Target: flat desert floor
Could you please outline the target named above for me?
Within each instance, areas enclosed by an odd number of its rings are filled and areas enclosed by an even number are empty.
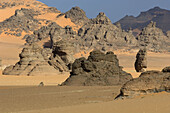
[[[49,86],[47,87],[0,87],[0,113],[169,113],[170,111],[170,107],[169,109],[170,104],[169,102],[170,98],[170,94],[168,93],[162,92],[162,93],[146,95],[134,98],[135,99],[115,100],[114,101],[114,97],[119,93],[120,86],[104,87],[69,87],[53,86]]]

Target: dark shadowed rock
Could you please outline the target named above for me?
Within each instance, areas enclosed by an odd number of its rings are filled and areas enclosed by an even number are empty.
[[[147,67],[147,50],[145,49],[140,49],[136,56],[135,69],[137,72],[143,72],[145,67],[146,69]]]
[[[91,52],[89,57],[86,59],[84,58],[76,59],[72,66],[72,71],[70,77],[61,85],[74,86],[98,86],[96,85],[107,86],[123,84],[133,78],[132,77],[129,73],[124,72],[120,66],[118,60],[116,56],[113,52],[109,52],[105,54],[97,50],[92,52]]]
[[[121,92],[119,96],[116,98],[120,97],[127,98],[125,97],[131,98],[135,96],[146,94],[162,92],[163,91],[169,92],[170,90],[170,73],[168,72],[152,71],[149,71],[142,73],[139,77],[131,80],[124,84],[120,91]]]
[[[74,60],[75,60],[73,56],[74,54],[74,47],[75,49],[74,45],[73,45],[69,42],[66,40],[62,40],[55,42],[53,45],[53,54],[56,54],[60,56],[61,58],[66,64],[67,65],[74,62]]]
[[[170,66],[166,67],[161,71],[164,72],[170,72]]]

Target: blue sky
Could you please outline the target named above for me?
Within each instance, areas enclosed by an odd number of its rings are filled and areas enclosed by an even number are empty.
[[[127,15],[131,15],[136,16],[140,14],[140,12],[145,11],[156,6],[158,6],[162,8],[170,10],[170,0],[37,0],[44,3],[48,5],[49,6],[55,7],[62,12],[65,12],[71,9],[72,7],[77,6],[78,6],[84,10],[89,18],[95,18],[98,14],[99,12],[103,12],[110,18],[112,22],[116,22],[117,21],[123,17]]]

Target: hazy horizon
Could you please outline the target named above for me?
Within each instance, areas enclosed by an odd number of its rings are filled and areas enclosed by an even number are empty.
[[[131,15],[136,17],[137,16],[142,12],[146,11],[157,6],[163,9],[168,9],[169,11],[170,7],[169,4],[170,4],[170,0],[147,0],[147,3],[146,1],[136,0],[79,0],[81,1],[75,0],[37,0],[44,3],[49,6],[54,7],[55,7],[62,12],[65,12],[69,10],[73,7],[77,6],[84,10],[85,11],[88,18],[95,18],[98,14],[99,12],[103,12],[110,18],[113,23],[119,20],[125,16],[127,15],[131,16]]]

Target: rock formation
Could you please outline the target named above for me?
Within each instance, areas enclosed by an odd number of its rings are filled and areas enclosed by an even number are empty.
[[[75,60],[73,56],[74,54],[74,47],[75,49],[74,45],[73,45],[66,40],[62,40],[55,42],[53,45],[53,53],[59,55],[61,58],[66,64],[67,65],[72,64],[74,61]]]
[[[47,47],[48,46],[44,46],[45,48],[51,48],[54,55],[55,57],[56,53],[66,64],[67,65],[74,62],[74,60],[73,56],[75,52],[76,46],[75,48],[74,39],[76,36],[76,32],[72,30],[73,29],[69,26],[64,27],[66,28],[62,28],[55,23],[51,23],[51,24],[45,27],[45,26],[38,30],[34,31],[35,32],[31,35],[26,35],[25,38],[27,42],[27,43],[31,44],[32,43],[38,42],[47,38],[50,37],[50,45]]]
[[[166,67],[163,69],[162,68],[162,72],[169,72],[170,74],[170,66]]]
[[[167,34],[166,32],[168,38],[170,39],[170,30],[168,32],[167,30]]]
[[[70,18],[72,22],[76,24],[77,25],[81,26],[88,22],[89,20],[86,15],[86,14],[83,10],[78,7],[73,7],[73,8],[69,10],[69,11],[65,13],[65,18]]]
[[[15,15],[14,15],[2,22],[0,22],[0,31],[3,32],[8,35],[21,36],[23,31],[27,33],[31,32],[29,31],[33,31],[37,29],[38,29],[38,28],[40,25],[39,21],[35,19],[34,20],[34,16],[39,14],[40,13],[35,11],[31,9],[29,9],[21,8],[21,10],[17,10],[15,11]]]
[[[86,59],[83,57],[79,59],[76,59],[72,66],[72,71],[70,76],[63,84],[62,82],[63,87],[64,85],[71,86],[96,86],[98,85],[103,86],[107,86],[123,84],[131,79],[133,79],[132,78],[131,74],[127,73],[121,69],[123,68],[119,66],[119,62],[116,55],[112,52],[108,52],[105,54],[99,51],[100,50],[96,50],[91,52],[89,57]]]
[[[24,39],[25,39],[27,43],[32,44],[30,43],[38,42],[42,40],[47,39],[49,37],[54,38],[54,31],[56,31],[60,32],[60,29],[63,29],[61,27],[54,22],[48,25],[49,26],[44,26],[39,29],[34,31],[33,34],[29,35],[25,35]],[[49,46],[52,47],[52,44]]]
[[[145,67],[146,69],[147,67],[147,53],[146,49],[140,49],[136,56],[135,69],[137,72],[143,72]]]
[[[30,76],[35,75],[57,75],[59,72],[59,68],[63,66],[65,64],[60,65],[60,63],[64,63],[62,62],[57,62],[59,63],[55,65],[58,66],[58,69],[55,68],[49,64],[49,60],[51,56],[52,52],[51,50],[47,48],[48,49],[41,49],[37,44],[33,43],[34,44],[28,45],[23,49],[21,54],[20,55],[20,61],[13,66],[10,66],[6,68],[3,72],[4,75],[26,75]],[[60,57],[58,57],[59,60],[57,61],[62,61]]]
[[[169,92],[170,90],[170,72],[169,67],[165,68],[164,68],[162,72],[158,71],[148,71],[143,73],[137,78],[135,78],[129,81],[123,85],[120,91],[120,95],[118,95],[117,99],[118,97],[127,98],[132,98],[132,97],[145,94],[156,93],[164,91]]]
[[[169,44],[170,46],[170,43],[166,41],[169,39],[164,35],[164,34],[161,29],[160,29],[156,27],[156,23],[151,21],[150,25],[149,23],[147,27],[145,27],[137,38],[137,39],[139,43],[139,47],[146,47],[148,51],[149,50],[155,52],[169,51],[170,49]]]
[[[99,13],[99,15],[95,18],[90,21],[91,22],[86,23],[83,27],[79,29],[78,34],[81,37],[79,42],[81,47],[88,48],[94,49],[92,48],[94,48],[105,51],[109,51],[110,49],[112,50],[116,48],[126,47],[131,46],[136,46],[136,40],[134,36],[133,37],[132,32],[126,32],[124,31],[120,28],[112,24],[112,23],[108,17],[103,13]]]

